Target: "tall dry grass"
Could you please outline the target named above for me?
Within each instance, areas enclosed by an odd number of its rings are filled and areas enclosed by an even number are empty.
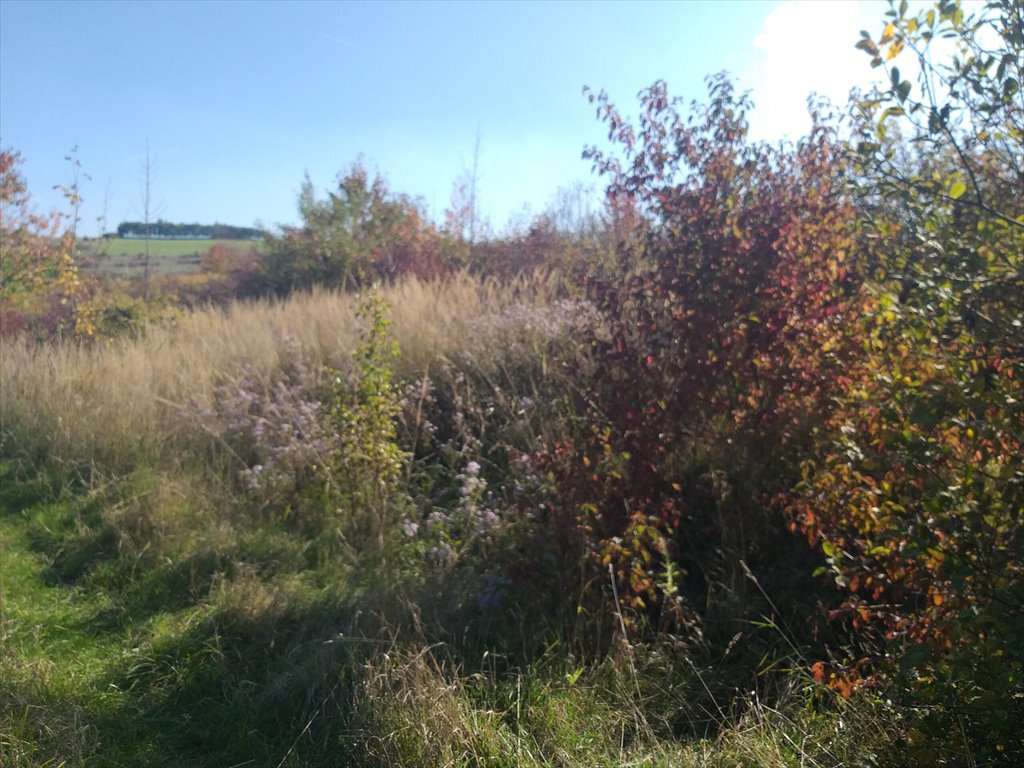
[[[358,295],[319,290],[282,300],[264,300],[193,312],[172,326],[149,326],[134,336],[95,344],[61,343],[42,345],[22,340],[5,341],[0,349],[0,417],[3,454],[32,462],[94,466],[108,472],[130,467],[141,454],[155,460],[173,460],[176,453],[187,449],[194,430],[187,429],[189,404],[208,404],[216,387],[237,378],[245,366],[268,380],[297,346],[310,363],[340,365],[359,342]],[[500,283],[461,274],[443,282],[404,281],[380,290],[392,309],[392,334],[402,350],[398,373],[408,377],[428,369],[432,362],[449,355],[467,353],[483,358],[501,353],[503,327],[487,320],[514,307],[536,310],[548,307],[563,293],[563,283],[555,273],[544,273]]]

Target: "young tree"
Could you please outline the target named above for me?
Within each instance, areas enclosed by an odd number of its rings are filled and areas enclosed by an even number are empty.
[[[81,185],[83,181],[91,180],[91,177],[83,172],[76,144],[64,158],[71,166],[71,178],[69,184],[59,184],[53,187],[61,192],[71,209],[68,219],[73,248],[77,249],[77,228],[80,221],[79,213],[83,199],[81,192]],[[76,251],[72,250],[73,258]]]
[[[149,296],[151,269],[151,241],[153,233],[153,217],[159,217],[163,207],[154,203],[152,193],[154,166],[147,140],[145,158],[143,162],[140,195],[141,210],[143,221],[145,241],[143,281],[143,300],[148,300]]]
[[[80,278],[76,261],[73,224],[61,231],[65,218],[55,211],[45,215],[34,214],[26,182],[17,168],[22,161],[20,153],[8,149],[0,151],[0,334],[11,334],[22,330],[34,333],[39,338],[73,335],[89,336],[93,330],[86,289]],[[69,190],[74,196],[73,203],[76,207],[79,201],[77,180]]]
[[[480,178],[479,171],[479,162],[481,151],[481,133],[478,125],[476,133],[473,157],[471,169],[464,169],[462,174],[453,185],[449,207],[445,212],[445,227],[449,234],[466,242],[471,251],[479,236],[479,217],[478,186]]]
[[[441,236],[427,220],[420,205],[408,196],[391,193],[383,177],[375,174],[372,179],[362,164],[356,163],[338,177],[336,189],[324,200],[317,199],[313,185],[307,175],[299,196],[299,211],[303,224],[298,227],[286,227],[279,236],[269,238],[266,262],[267,276],[271,289],[279,293],[319,285],[342,287],[359,286],[377,280],[388,280],[408,273],[429,279],[441,274],[449,267]]]

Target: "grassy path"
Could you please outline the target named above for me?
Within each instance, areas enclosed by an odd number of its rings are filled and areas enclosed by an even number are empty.
[[[158,613],[139,625],[118,619],[120,612],[108,592],[73,582],[73,553],[62,544],[72,525],[88,533],[89,502],[77,500],[15,508],[5,500],[0,506],[0,765],[12,767],[100,765],[107,766],[155,764],[160,738],[173,723],[158,723],[148,716],[130,687],[119,684],[126,670],[142,662],[146,640],[172,617]]]
[[[25,487],[4,476],[0,469],[0,617],[0,764],[3,768],[160,766],[194,768],[234,765],[280,767],[300,765],[296,744],[309,717],[296,697],[267,708],[268,679],[290,679],[303,662],[291,660],[295,650],[275,649],[265,642],[270,626],[248,633],[223,628],[210,588],[195,586],[197,570],[210,566],[203,558],[133,557],[123,552],[106,519],[112,499],[96,495],[66,496],[48,503],[24,497]],[[301,694],[301,680],[290,684]]]

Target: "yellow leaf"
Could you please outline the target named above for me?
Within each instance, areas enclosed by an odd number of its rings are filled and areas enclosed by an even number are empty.
[[[904,43],[902,38],[895,40],[887,52],[886,59],[888,61],[894,59],[902,50]]]
[[[883,45],[887,43],[893,39],[895,32],[895,25],[890,22],[885,28],[881,37],[879,43]]]

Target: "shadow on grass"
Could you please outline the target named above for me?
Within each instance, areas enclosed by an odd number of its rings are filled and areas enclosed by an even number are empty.
[[[6,459],[0,459],[0,515],[18,515],[35,506],[52,501],[57,495],[57,485],[47,476],[39,472],[30,478],[21,476],[14,462]]]
[[[184,624],[181,632],[154,641],[100,682],[100,686],[122,692],[122,705],[92,722],[110,764],[221,766],[228,765],[277,766],[290,754],[284,765],[329,766],[348,765],[358,746],[359,730],[353,711],[353,688],[366,658],[391,644],[391,638],[363,634],[374,625],[356,605],[337,596],[294,595],[283,597],[257,615],[240,606],[222,608],[201,621]]]
[[[223,552],[206,551],[196,553],[175,562],[167,561],[158,562],[136,572],[136,563],[120,560],[109,564],[113,567],[103,569],[105,579],[116,580],[117,588],[112,590],[109,582],[104,585],[112,601],[80,624],[82,631],[97,633],[117,632],[161,614],[175,612],[198,605],[207,598],[214,583],[220,578],[232,576],[235,561]]]

